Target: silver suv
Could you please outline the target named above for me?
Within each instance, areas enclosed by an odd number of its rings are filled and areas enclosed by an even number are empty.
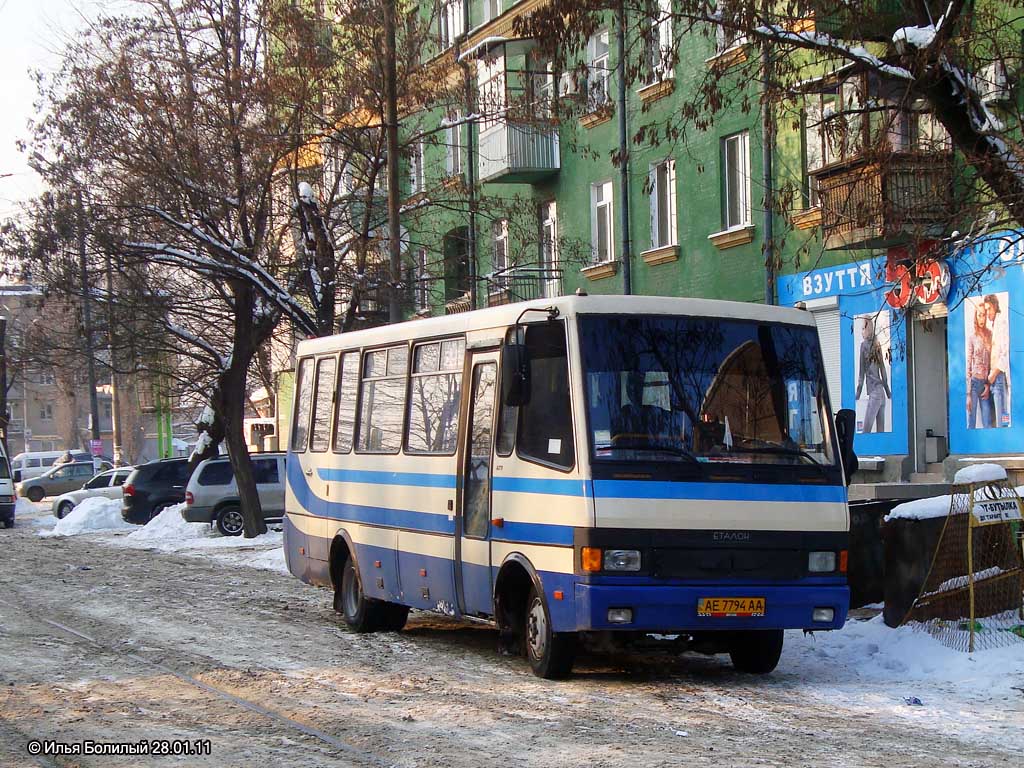
[[[243,528],[240,502],[232,468],[228,457],[224,456],[202,461],[192,474],[187,486],[185,496],[186,506],[181,515],[187,522],[204,522],[214,524],[220,533],[226,536],[236,536],[242,534]],[[252,462],[264,519],[270,522],[280,521],[284,513],[285,479],[285,453],[263,453],[252,456]]]

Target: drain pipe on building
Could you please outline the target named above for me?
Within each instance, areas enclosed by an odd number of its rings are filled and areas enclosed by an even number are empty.
[[[775,199],[774,152],[776,135],[774,116],[771,105],[770,86],[772,78],[772,57],[769,41],[763,40],[761,46],[761,56],[763,83],[762,98],[762,146],[764,202],[763,227],[763,254],[765,262],[765,303],[769,305],[777,305],[776,286],[776,251],[774,239],[774,207]]]
[[[625,0],[619,0],[616,7],[618,46],[618,57],[616,69],[618,84],[617,110],[619,139],[620,173],[620,226],[622,255],[623,295],[632,294],[631,271],[629,197],[629,138],[627,132],[627,117],[626,113],[627,91],[625,59],[627,50]]]
[[[477,210],[475,142],[474,132],[476,123],[475,119],[466,121],[466,175],[468,212],[467,241],[468,280],[470,289],[470,310],[477,310]],[[456,42],[454,49],[455,58],[462,68],[464,75],[464,97],[467,117],[475,114],[473,70],[468,60],[463,60],[462,47],[467,38],[465,31]],[[464,22],[464,30],[470,30],[470,3],[466,2],[463,6]]]

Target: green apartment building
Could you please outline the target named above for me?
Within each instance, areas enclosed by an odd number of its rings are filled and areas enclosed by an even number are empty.
[[[517,22],[544,4],[538,0],[450,0],[434,13],[439,45],[436,56],[427,64],[452,84],[448,103],[404,120],[425,138],[408,146],[410,202],[429,197],[421,213],[405,216],[412,250],[416,311],[424,313],[452,312],[525,298],[574,292],[658,294],[764,301],[766,292],[760,111],[733,109],[718,116],[710,128],[667,141],[655,136],[641,142],[634,140],[642,124],[665,122],[694,96],[694,83],[718,68],[729,78],[728,66],[753,55],[744,44],[711,33],[674,40],[671,17],[627,23],[628,67],[623,121],[618,80],[619,41],[615,16],[609,13],[579,51],[559,63],[544,56],[542,43],[523,34]],[[626,174],[616,161],[626,148]]]

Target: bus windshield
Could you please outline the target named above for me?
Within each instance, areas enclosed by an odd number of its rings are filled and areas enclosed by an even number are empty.
[[[815,327],[772,324],[737,319],[648,315],[631,316],[585,315],[579,317],[579,335],[585,381],[592,455],[594,460],[832,466],[836,462],[826,419],[829,404]]]

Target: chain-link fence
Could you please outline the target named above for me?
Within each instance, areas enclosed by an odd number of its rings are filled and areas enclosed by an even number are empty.
[[[926,579],[903,623],[916,622],[948,647],[971,652],[1024,642],[1024,569],[1021,546],[1021,500],[1007,480],[954,485],[948,515]]]

